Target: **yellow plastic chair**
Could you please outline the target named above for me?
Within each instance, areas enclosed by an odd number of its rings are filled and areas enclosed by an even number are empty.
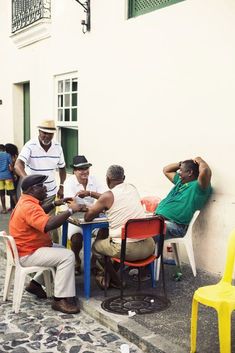
[[[231,233],[229,238],[227,254],[225,270],[222,278],[218,284],[202,287],[195,291],[192,303],[191,330],[191,353],[196,353],[197,322],[198,310],[198,303],[214,308],[217,312],[218,316],[218,326],[220,346],[220,353],[231,353],[231,315],[233,310],[235,310],[235,288],[232,284],[232,277],[234,265],[235,255],[235,229]]]

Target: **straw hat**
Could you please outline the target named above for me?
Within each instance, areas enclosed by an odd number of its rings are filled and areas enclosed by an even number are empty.
[[[44,132],[51,133],[57,132],[56,131],[56,129],[54,120],[42,120],[39,126],[38,125],[38,129]]]

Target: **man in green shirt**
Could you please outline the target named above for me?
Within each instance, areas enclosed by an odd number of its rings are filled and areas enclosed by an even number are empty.
[[[163,171],[166,177],[175,185],[166,197],[159,204],[155,212],[155,214],[163,216],[166,221],[166,238],[168,239],[174,237],[184,237],[191,219],[195,211],[200,209],[204,206],[212,192],[211,182],[211,170],[207,163],[200,157],[196,157],[195,159],[187,160],[181,162],[173,163],[164,167]]]

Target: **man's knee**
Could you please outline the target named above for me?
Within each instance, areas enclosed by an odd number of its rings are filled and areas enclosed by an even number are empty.
[[[72,244],[77,245],[81,244],[83,242],[83,238],[82,234],[78,233],[74,234],[70,237],[72,238],[70,239]]]
[[[73,251],[69,249],[63,249],[63,255],[62,255],[65,261],[75,264],[75,256]]]
[[[109,229],[107,228],[101,228],[103,229],[99,229],[97,235],[96,239],[99,240],[100,240],[108,238],[109,234]]]

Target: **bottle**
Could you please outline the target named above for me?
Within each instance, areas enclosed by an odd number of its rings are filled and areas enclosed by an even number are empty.
[[[166,248],[165,256],[164,259],[164,263],[170,265],[176,265],[174,258],[172,246],[171,245],[167,245]]]

